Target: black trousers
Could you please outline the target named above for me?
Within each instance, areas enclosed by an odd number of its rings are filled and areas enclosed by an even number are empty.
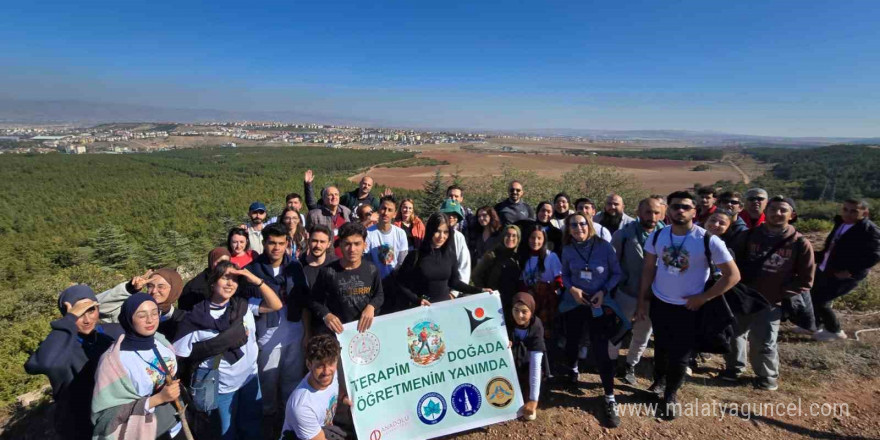
[[[605,395],[613,395],[614,388],[614,369],[615,361],[611,360],[608,353],[610,330],[613,324],[613,317],[605,314],[597,318],[592,316],[591,307],[581,305],[567,312],[563,316],[564,329],[566,341],[565,348],[566,365],[568,371],[576,371],[578,363],[578,354],[580,342],[585,329],[589,329],[590,347],[589,353],[598,368]]]
[[[833,301],[838,298],[849,293],[857,287],[859,280],[851,279],[839,279],[832,274],[816,269],[814,284],[811,295],[816,321],[816,325],[824,324],[825,330],[836,333],[841,330],[840,324],[835,313],[832,308]]]
[[[688,362],[696,344],[696,320],[697,312],[691,311],[682,306],[667,303],[653,296],[651,300],[650,313],[655,339],[655,362],[654,377],[655,381],[666,378],[665,398],[673,397],[681,387],[683,383]]]

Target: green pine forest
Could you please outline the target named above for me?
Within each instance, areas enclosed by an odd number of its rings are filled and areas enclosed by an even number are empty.
[[[411,153],[302,147],[254,147],[189,149],[147,154],[105,155],[3,155],[0,159],[0,178],[4,187],[0,199],[0,319],[6,325],[0,326],[0,408],[7,407],[17,396],[46,384],[45,377],[25,375],[22,365],[49,330],[49,322],[57,317],[56,294],[72,283],[88,283],[98,293],[150,267],[177,265],[186,279],[205,267],[207,250],[223,242],[229,227],[245,222],[247,206],[256,199],[265,202],[271,215],[280,212],[287,192],[302,193],[303,172],[309,167],[316,172],[315,188],[334,182],[345,192],[355,187],[347,178],[374,165],[401,161],[418,163]],[[776,166],[753,184],[766,186],[772,194],[784,192],[804,201],[806,215],[830,220],[843,198],[850,196],[880,198],[880,149],[862,146],[836,146],[805,150],[747,149],[746,153]],[[466,187],[466,203],[473,208],[505,198],[507,180],[518,177],[527,187],[526,199],[532,206],[563,190],[575,197],[585,195],[598,200],[613,189],[624,196],[629,210],[636,208],[633,201],[648,194],[628,176],[608,167],[585,166],[554,179],[502,166],[502,175],[468,179],[452,176]],[[441,202],[447,182],[438,175],[426,182],[423,191],[394,190],[396,195],[414,197],[420,214]],[[701,149],[691,153],[680,151],[673,155],[690,158],[707,153]],[[741,183],[718,182],[727,189],[745,189]],[[374,191],[382,191],[388,182],[378,182]],[[660,156],[669,159],[673,154],[665,151]],[[873,290],[867,294],[876,298],[880,293]]]

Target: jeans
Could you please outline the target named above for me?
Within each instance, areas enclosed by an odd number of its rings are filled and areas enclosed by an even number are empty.
[[[226,440],[262,440],[262,423],[260,381],[256,375],[250,378],[244,385],[235,392],[218,394],[218,409],[213,411],[211,417],[215,432],[214,438]]]
[[[746,366],[746,346],[748,343],[748,358],[757,377],[768,379],[774,383],[779,377],[779,361],[777,340],[782,312],[780,307],[773,306],[749,315],[736,315],[735,333],[731,352],[725,355],[726,369],[741,374]]]
[[[816,269],[813,288],[811,293],[817,328],[820,324],[824,324],[825,329],[830,332],[836,333],[841,330],[840,324],[835,313],[832,309],[832,304],[835,299],[847,294],[857,287],[859,281],[851,278],[843,279],[839,279],[832,274]]]
[[[579,342],[584,331],[588,326],[591,347],[604,347],[608,349],[591,349],[589,352],[593,357],[599,372],[605,395],[613,395],[614,375],[614,365],[609,356],[609,350],[611,346],[609,340],[610,324],[613,318],[608,315],[603,315],[597,318],[593,317],[591,307],[581,305],[563,314],[566,338],[565,353],[568,370],[577,373]]]
[[[635,366],[640,360],[646,349],[652,333],[652,327],[650,318],[643,320],[634,322],[632,329],[632,337],[626,358],[626,364],[630,366]],[[614,298],[620,306],[621,310],[626,318],[631,320],[635,314],[637,308],[638,298],[619,292]],[[620,346],[612,346],[614,352],[611,358],[616,360]]]
[[[697,312],[686,309],[684,305],[675,305],[667,303],[653,295],[649,311],[653,325],[655,340],[655,361],[654,380],[656,381],[666,378],[665,399],[675,395],[682,385],[690,356],[696,345],[696,320]]]
[[[260,348],[258,359],[258,368],[263,397],[262,402],[264,415],[273,415],[286,404],[288,398],[304,376],[305,362],[301,341],[304,334],[302,322],[285,322],[281,322],[281,326],[290,326],[289,329],[278,328],[270,340]],[[292,336],[287,342],[280,339]]]

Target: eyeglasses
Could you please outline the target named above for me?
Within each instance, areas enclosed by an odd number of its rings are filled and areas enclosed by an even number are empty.
[[[763,197],[750,197],[749,196],[748,201],[752,202],[759,201],[763,201],[767,199]]]
[[[159,311],[160,310],[156,309],[149,312],[145,311],[141,312],[137,312],[134,316],[138,319],[143,320],[147,319],[148,317],[157,318],[159,317]]]
[[[737,205],[741,205],[741,201],[737,200],[722,200],[721,202],[722,204]]]
[[[569,224],[569,227],[572,228],[576,228],[580,227],[581,228],[586,228],[588,227],[588,223],[585,221],[581,222],[573,222]]]
[[[682,210],[686,212],[691,210],[694,209],[694,206],[686,204],[671,204],[669,207],[674,211],[678,210]]]

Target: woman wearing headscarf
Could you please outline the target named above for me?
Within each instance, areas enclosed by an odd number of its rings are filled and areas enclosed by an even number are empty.
[[[238,269],[232,262],[221,262],[214,268],[209,279],[211,290],[210,298],[197,303],[179,326],[178,339],[173,345],[181,360],[197,367],[196,376],[217,369],[219,373],[216,401],[217,405],[216,411],[210,411],[212,438],[229,439],[261,439],[262,406],[257,362],[258,352],[254,316],[262,312],[277,311],[282,308],[282,302],[273,289],[250,271]],[[228,340],[207,356],[195,354],[192,350],[197,343],[208,340],[217,340],[237,328],[247,328],[245,340]],[[261,296],[249,300],[235,295],[240,283],[245,281],[259,286]]]
[[[222,261],[229,261],[230,255],[227,249],[223,247],[217,247],[210,251],[208,255],[208,264],[207,268],[186,283],[178,302],[178,308],[185,311],[192,310],[194,305],[210,297],[211,292],[209,281],[210,276],[215,266]]]
[[[453,298],[449,289],[453,289],[466,294],[480,293],[482,289],[471,286],[461,281],[458,269],[458,263],[454,248],[450,243],[451,228],[446,214],[437,212],[431,215],[428,220],[425,237],[419,249],[408,254],[401,266],[397,281],[402,303],[397,303],[404,309],[419,305],[427,306],[434,302],[446,301]]]
[[[55,430],[60,437],[66,439],[92,439],[93,426],[90,419],[91,398],[95,383],[95,373],[100,357],[123,332],[119,324],[98,324],[98,303],[94,292],[88,285],[74,285],[61,292],[58,299],[58,307],[62,317],[50,323],[52,330],[26,362],[25,369],[28,374],[44,374],[49,378],[55,403]]]
[[[178,323],[184,318],[185,312],[174,307],[183,290],[183,282],[177,271],[171,268],[162,268],[155,270],[148,270],[144,275],[133,277],[130,281],[122,283],[109,290],[97,295],[100,306],[100,317],[103,322],[118,322],[121,306],[127,298],[145,288],[147,292],[158,304],[161,315],[161,321],[157,331],[168,339],[173,341]]]
[[[161,334],[157,334],[161,316],[158,304],[154,298],[144,293],[135,293],[127,298],[120,308],[118,318],[124,333],[101,357],[97,369],[91,407],[91,421],[95,424],[93,439],[141,439],[174,438],[181,430],[180,415],[175,411],[174,403],[180,396],[179,380],[174,379],[177,371],[177,362],[172,346]]]
[[[481,288],[490,288],[499,291],[505,313],[509,313],[512,306],[512,297],[517,291],[517,284],[520,277],[521,270],[518,258],[517,249],[521,240],[520,228],[514,225],[507,225],[502,230],[502,242],[493,249],[485,254],[478,264],[473,277],[474,285]]]

